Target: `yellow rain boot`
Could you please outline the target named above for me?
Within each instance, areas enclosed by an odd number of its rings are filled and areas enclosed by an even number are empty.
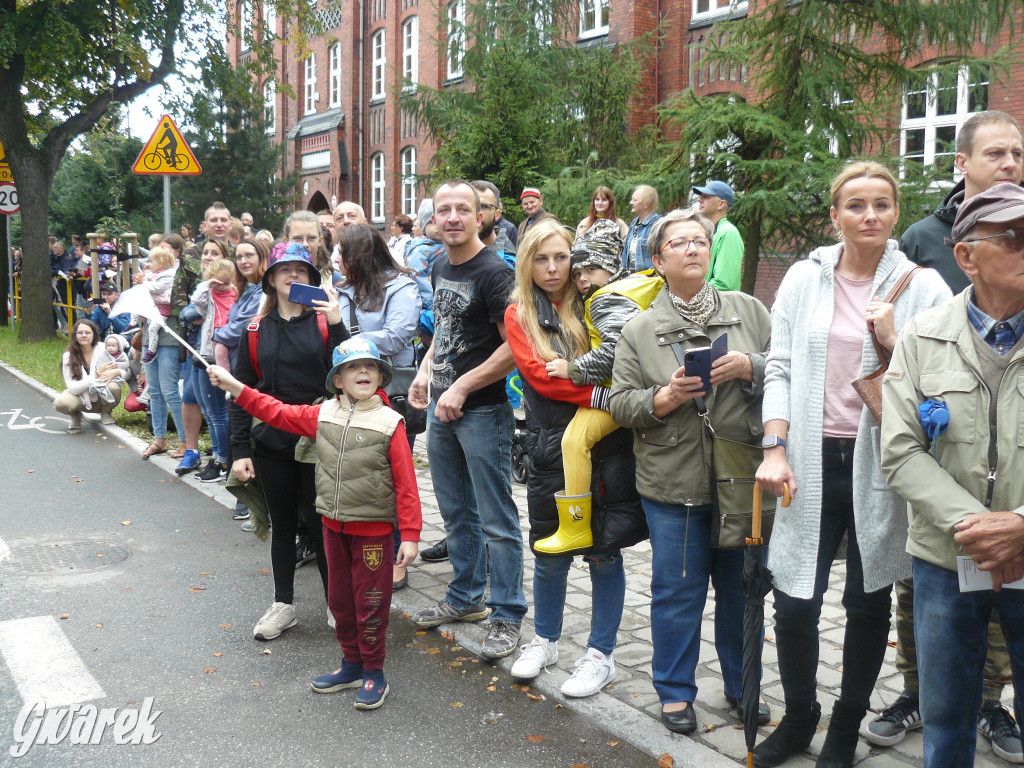
[[[592,547],[594,542],[591,527],[592,496],[590,493],[574,496],[566,496],[564,490],[555,494],[559,523],[559,528],[554,534],[537,542],[534,547],[537,552],[549,554],[559,554]]]

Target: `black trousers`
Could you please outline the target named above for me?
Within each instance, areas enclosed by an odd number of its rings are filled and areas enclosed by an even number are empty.
[[[866,710],[882,663],[890,629],[891,586],[869,593],[864,592],[863,568],[857,540],[853,506],[852,470],[854,438],[824,438],[822,449],[822,507],[814,595],[809,599],[794,598],[775,588],[775,627],[780,675],[787,707],[800,712],[816,699],[816,673],[819,655],[818,625],[824,593],[827,589],[831,566],[845,534],[848,538],[846,579],[842,601],[846,616],[840,701],[862,713]]]
[[[315,510],[315,465],[261,454],[257,443],[252,457],[255,471],[261,483],[271,520],[271,558],[275,589],[275,602],[294,603],[294,578],[296,567],[296,534],[301,517],[313,542],[317,557],[317,564],[323,584],[325,598],[327,594],[327,563],[323,546],[322,522]]]

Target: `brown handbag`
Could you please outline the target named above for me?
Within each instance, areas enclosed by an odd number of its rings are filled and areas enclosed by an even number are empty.
[[[851,384],[870,411],[877,423],[881,423],[882,409],[882,380],[890,362],[891,356],[879,342],[872,327],[871,335],[879,359],[882,363],[879,368],[866,376],[856,379]],[[922,266],[916,266],[906,272],[889,293],[883,302],[893,304],[909,285],[918,271],[923,270]]]

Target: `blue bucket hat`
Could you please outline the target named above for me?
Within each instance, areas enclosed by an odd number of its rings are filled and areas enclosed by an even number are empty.
[[[278,264],[286,262],[298,262],[305,265],[310,277],[310,284],[320,286],[321,274],[315,267],[311,256],[307,248],[299,243],[287,242],[282,242],[273,246],[267,261],[267,266],[262,279],[262,289],[265,294],[269,294],[271,290],[269,282],[270,273]]]
[[[376,345],[371,341],[356,337],[339,344],[333,353],[332,360],[333,366],[327,377],[326,388],[334,394],[339,394],[333,380],[341,365],[354,360],[369,359],[376,361],[379,365],[382,376],[381,387],[385,387],[392,381],[393,375],[391,363],[382,358]]]
[[[732,206],[734,199],[734,192],[730,185],[723,181],[717,180],[712,180],[702,187],[693,187],[698,194],[704,194],[712,196],[716,196],[726,201],[727,205]]]

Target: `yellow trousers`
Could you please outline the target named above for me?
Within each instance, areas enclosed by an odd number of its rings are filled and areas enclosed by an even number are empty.
[[[592,467],[591,462],[591,450],[599,441],[615,430],[618,426],[607,411],[580,406],[565,431],[561,443],[565,481],[565,491],[568,496],[584,495],[591,492]]]

